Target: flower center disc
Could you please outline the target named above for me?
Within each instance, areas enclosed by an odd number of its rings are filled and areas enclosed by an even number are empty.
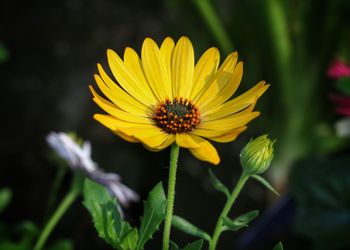
[[[200,114],[198,109],[190,100],[183,98],[175,98],[171,101],[167,99],[164,103],[160,103],[155,111],[155,115],[154,115],[153,119],[156,123],[156,125],[168,133],[174,134],[179,133],[189,132],[193,130],[200,122]]]

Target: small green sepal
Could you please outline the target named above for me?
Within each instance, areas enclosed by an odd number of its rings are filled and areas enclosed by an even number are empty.
[[[242,228],[248,226],[248,222],[249,223],[259,215],[259,211],[258,210],[254,210],[241,215],[233,220],[232,220],[227,217],[223,217],[223,223],[225,227],[224,226],[223,230],[228,230],[237,231]]]
[[[228,199],[230,197],[230,193],[228,188],[217,178],[211,170],[210,168],[209,170],[209,177],[211,181],[211,182],[215,189],[225,194],[225,195]]]
[[[280,195],[272,186],[268,181],[261,176],[257,175],[253,175],[250,177],[252,177],[262,184],[263,185],[268,189],[274,193],[278,196]]]

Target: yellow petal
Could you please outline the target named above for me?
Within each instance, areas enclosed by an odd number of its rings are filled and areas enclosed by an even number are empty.
[[[234,71],[232,73],[230,79],[226,82],[223,81],[221,88],[215,99],[205,105],[202,105],[201,109],[203,113],[207,110],[220,105],[230,98],[234,93],[237,89],[239,85],[243,75],[243,63],[239,62],[236,66]]]
[[[140,116],[134,115],[133,113],[129,113],[122,110],[118,108],[110,102],[98,95],[94,89],[90,86],[90,89],[94,97],[93,100],[105,111],[111,115],[121,120],[122,120],[133,123],[149,124],[153,124],[153,121],[152,121],[148,118]]]
[[[152,112],[151,111],[148,107],[143,104],[139,102],[128,94],[123,90],[116,85],[114,84],[116,86],[117,90],[109,88],[101,78],[99,75],[94,75],[96,83],[104,95],[116,105],[120,108],[127,112],[133,113],[137,115],[144,116],[148,116],[148,114]]]
[[[160,150],[161,150],[169,146],[173,143],[175,142],[175,135],[171,134],[168,135],[170,136],[168,136],[166,141],[162,142],[164,143],[158,147],[156,148]]]
[[[197,158],[203,161],[207,161],[215,165],[219,164],[220,160],[220,159],[217,152],[215,148],[211,143],[204,139],[198,136],[191,134],[176,134],[176,143],[181,147],[188,148],[193,155]]]
[[[237,53],[231,53],[226,59],[219,69],[211,79],[210,81],[205,88],[197,94],[197,95],[194,99],[194,103],[199,106],[201,110],[216,99],[218,95],[227,84],[229,83],[233,73],[235,66],[237,62]]]
[[[254,107],[255,104],[258,98],[268,89],[269,85],[262,81],[257,84],[253,87],[244,93],[237,97],[224,103],[223,104],[205,111],[201,114],[204,116],[209,120],[227,116],[240,111],[247,108],[248,107]]]
[[[194,65],[194,53],[192,45],[190,41],[187,37],[181,37],[177,43],[174,50],[172,58],[172,65],[171,69],[172,85],[173,97],[180,97],[189,98],[189,94],[193,84],[192,79],[193,81]]]
[[[119,120],[114,117],[106,115],[96,114],[94,118],[105,126],[113,131],[118,135],[122,137],[126,137],[129,141],[140,142],[147,146],[147,147],[156,149],[161,147],[169,142],[169,137],[173,136],[164,132],[159,128],[152,125],[128,123],[124,121]]]
[[[108,61],[110,69],[115,78],[118,82],[123,88],[127,92],[134,97],[139,101],[143,103],[147,106],[151,106],[154,102],[153,97],[143,90],[147,89],[147,84],[146,86],[138,81],[137,77],[129,71],[125,64],[119,56],[113,51],[109,49],[107,52]]]
[[[152,90],[149,84],[146,79],[142,68],[141,61],[137,53],[131,48],[127,47],[124,52],[124,61],[125,65],[128,69],[128,70],[137,80],[137,82],[139,86],[140,91],[143,91],[145,95],[147,95],[151,100],[151,104],[154,105],[163,100],[158,100]]]
[[[224,134],[220,136],[215,137],[211,137],[210,140],[211,140],[222,143],[226,143],[234,141],[238,136],[241,133],[247,129],[247,127],[245,126],[242,127],[237,129],[230,132],[226,134]]]
[[[197,63],[194,69],[193,86],[193,87],[190,94],[190,99],[192,100],[210,81],[212,77],[215,73],[217,70],[218,66],[220,62],[220,56],[219,52],[217,48],[210,48],[203,54]]]
[[[115,118],[112,117],[108,115],[104,115],[96,114],[95,116],[94,114],[94,119],[95,119],[101,123],[103,125],[111,130],[117,135],[126,141],[136,143],[134,142],[139,142],[137,139],[131,136],[128,136],[121,132],[117,130],[116,125]]]
[[[220,162],[220,158],[215,148],[211,143],[204,139],[200,137],[196,137],[197,144],[200,146],[196,148],[191,148],[189,149],[192,154],[197,158],[200,160],[209,162],[215,165],[218,165]]]
[[[196,142],[195,140],[195,136],[185,133],[181,133],[183,134],[176,134],[176,142],[180,147],[189,148],[195,148],[199,146]]]
[[[120,131],[113,131],[115,134],[124,140],[128,142],[135,143],[139,143],[139,140],[134,137],[125,135],[125,134]]]
[[[171,134],[169,134],[169,135],[165,141],[160,146],[153,148],[151,148],[144,144],[145,148],[146,148],[151,151],[156,152],[157,152],[169,146],[173,143],[174,143],[175,139],[175,135]]]
[[[160,52],[164,62],[166,69],[167,73],[170,79],[171,73],[171,62],[174,46],[175,48],[175,44],[172,38],[168,37],[163,41],[163,42],[160,48]],[[159,101],[163,101],[165,100],[161,100]]]
[[[210,112],[209,115],[206,111],[202,116],[202,121],[207,121],[221,119],[234,114],[238,114],[239,113],[240,115],[252,112],[256,104],[257,99],[252,99],[251,102],[243,103],[244,102],[237,104],[239,105],[234,105],[228,106],[230,105],[225,105],[226,103],[215,108],[215,112]]]
[[[223,135],[230,133],[237,130],[241,129],[243,127],[234,127],[236,128],[226,129],[228,128],[214,129],[216,130],[210,129],[196,129],[192,131],[192,134],[206,138],[210,138],[209,139],[222,136]]]
[[[250,112],[248,113],[243,115],[239,113],[237,114],[231,115],[221,119],[206,121],[201,121],[201,122],[196,129],[196,133],[197,133],[202,130],[227,130],[228,132],[234,129],[245,125],[252,120],[258,116],[259,116],[260,112]]]
[[[214,141],[223,143],[228,142],[230,142],[236,139],[239,134],[245,130],[246,130],[247,126],[243,126],[229,131],[225,130],[195,130],[194,129],[193,134],[207,138]]]
[[[257,99],[269,88],[270,84],[266,84],[265,81],[260,81],[260,82],[250,89],[244,93],[237,97],[227,102],[227,104],[234,105],[244,102],[249,101],[253,99]]]
[[[149,148],[156,149],[161,148],[164,143],[167,143],[169,135],[171,134],[165,133],[166,132],[160,130],[159,128],[154,126],[155,127],[141,128],[129,128],[121,127],[120,129],[124,134],[135,137],[137,139]]]
[[[127,128],[142,129],[146,129],[152,127],[153,127],[153,125],[138,123],[126,122],[128,121],[121,120],[115,117],[110,115],[100,114],[96,114],[92,117],[94,117],[94,119],[98,121],[105,126],[110,129],[114,131],[115,130],[120,130],[120,128]],[[130,132],[128,135],[132,135]]]
[[[146,38],[143,44],[141,54],[141,60],[144,73],[149,84],[152,90],[155,94],[159,100],[164,100],[167,98],[172,99],[172,93],[170,76],[168,74],[167,68],[162,56],[161,57],[160,51],[156,43],[150,38]]]

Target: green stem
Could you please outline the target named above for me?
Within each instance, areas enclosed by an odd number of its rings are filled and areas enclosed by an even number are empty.
[[[210,29],[220,46],[226,54],[230,53],[233,49],[233,44],[228,34],[225,30],[223,25],[215,11],[210,1],[211,0],[194,0],[194,2],[196,6],[206,22]]]
[[[222,231],[223,222],[223,218],[227,216],[231,208],[244,185],[249,178],[249,175],[244,172],[243,172],[240,177],[231,195],[227,201],[219,217],[214,231],[213,236],[209,244],[209,250],[215,250],[219,238]]]
[[[59,167],[54,180],[51,188],[50,193],[48,200],[45,218],[44,222],[45,220],[46,222],[52,212],[57,199],[57,195],[59,190],[60,189],[63,178],[65,175],[67,171],[67,166],[59,166]]]
[[[75,174],[72,181],[71,188],[53,214],[46,224],[39,237],[33,249],[36,250],[41,250],[44,246],[48,238],[55,227],[59,221],[68,209],[73,203],[81,192],[82,188],[81,186],[82,182],[82,177],[77,174]]]
[[[170,160],[169,174],[168,185],[167,202],[166,213],[164,230],[163,235],[163,250],[168,250],[169,248],[170,232],[173,212],[175,193],[176,176],[177,166],[177,162],[179,154],[179,146],[175,143],[173,143],[171,147]]]

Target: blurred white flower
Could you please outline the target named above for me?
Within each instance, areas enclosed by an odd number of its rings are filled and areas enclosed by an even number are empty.
[[[340,120],[335,123],[335,127],[336,135],[341,138],[343,138],[350,137],[350,118],[348,117]]]
[[[87,141],[83,142],[81,146],[71,138],[68,134],[61,132],[57,133],[52,131],[46,138],[49,145],[58,155],[64,159],[72,170],[81,172],[89,178],[98,183],[106,187],[113,196],[117,198],[118,201],[122,206],[127,207],[130,202],[135,202],[139,200],[138,194],[123,184],[122,185],[120,176],[114,173],[105,173],[102,169],[98,168],[98,165],[91,158],[91,144]]]

